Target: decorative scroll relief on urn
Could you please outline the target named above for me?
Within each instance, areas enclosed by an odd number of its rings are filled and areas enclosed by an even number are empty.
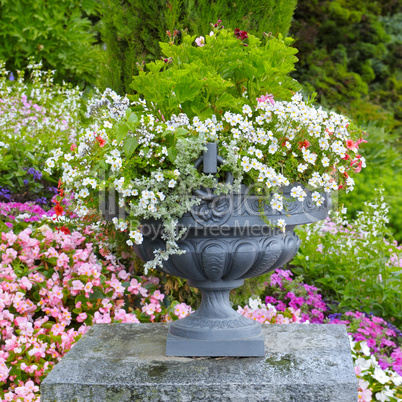
[[[171,255],[159,270],[172,275],[187,279],[189,285],[200,289],[202,296],[201,306],[192,314],[170,324],[167,340],[166,354],[170,356],[265,356],[261,324],[245,317],[234,311],[229,301],[230,290],[243,285],[244,279],[261,275],[281,267],[293,258],[300,246],[300,240],[294,232],[295,225],[311,223],[326,218],[330,205],[330,198],[325,194],[323,204],[319,207],[315,206],[308,191],[307,201],[288,201],[291,186],[284,189],[285,211],[278,212],[271,209],[269,203],[262,208],[267,219],[261,219],[261,200],[251,194],[246,185],[225,196],[216,196],[213,191],[197,190],[196,194],[200,199],[200,203],[180,219],[178,226],[187,230],[183,238],[176,243],[186,253],[178,255]],[[143,233],[144,239],[142,244],[133,246],[136,252],[142,260],[148,261],[154,258],[154,251],[166,247],[159,234],[161,225],[154,221],[152,225],[143,225],[154,228]],[[217,154],[216,144],[209,144],[204,160],[204,170],[206,156],[208,173],[216,173],[220,158]],[[284,219],[287,225],[285,233],[268,225],[267,220],[275,223],[278,218]],[[202,158],[196,162],[199,167],[203,162]],[[212,148],[212,156],[208,154]]]

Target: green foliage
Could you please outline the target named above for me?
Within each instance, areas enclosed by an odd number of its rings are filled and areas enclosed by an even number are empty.
[[[76,83],[86,81],[94,84],[97,74],[97,69],[100,58],[100,49],[93,45],[96,41],[91,21],[86,17],[96,15],[98,6],[96,0],[51,0],[47,1],[35,0],[28,1],[18,0],[12,1],[0,0],[1,9],[0,24],[0,59],[6,60],[6,68],[12,71],[25,68],[27,58],[32,56],[37,60],[42,59],[44,68],[56,70],[56,80],[60,82],[64,80]]]
[[[256,98],[266,93],[272,93],[276,99],[290,99],[292,92],[301,89],[297,82],[287,76],[294,68],[294,64],[298,59],[293,55],[298,51],[290,46],[291,40],[287,39],[268,37],[261,41],[251,34],[244,42],[238,39],[232,31],[217,28],[212,36],[206,36],[206,45],[198,46],[193,43],[196,37],[184,34],[180,45],[164,43],[160,43],[164,57],[171,62],[156,61],[146,64],[148,72],[140,71],[138,76],[134,77],[131,87],[138,93],[136,99],[143,98],[158,105],[158,110],[162,115],[169,116],[173,114],[185,113],[190,119],[196,115],[201,118],[211,117],[212,114],[220,115],[226,110],[240,112],[243,105],[253,103]]]
[[[394,243],[387,225],[387,216],[388,208],[382,195],[382,191],[378,190],[373,202],[367,203],[354,221],[346,222],[346,216],[338,212],[334,214],[333,222],[326,222],[299,228],[298,233],[302,241],[302,247],[292,263],[298,267],[291,268],[295,273],[302,274],[308,283],[318,284],[329,298],[340,304],[335,308],[342,311],[352,310],[363,311],[367,313],[373,313],[400,326],[402,321],[401,272],[400,264],[402,248]]]
[[[271,32],[274,36],[287,34],[294,9],[296,5],[296,0],[252,0],[245,2],[235,3],[230,0],[219,0],[211,2],[206,0],[155,0],[151,2],[146,2],[138,0],[101,0],[102,13],[101,28],[102,39],[106,46],[99,83],[101,88],[110,87],[120,94],[130,93],[130,86],[133,76],[138,74],[139,70],[138,65],[159,59],[162,53],[158,43],[167,40],[166,31],[179,30],[178,38],[187,27],[191,34],[198,34],[207,36],[211,30],[210,23],[215,23],[220,18],[225,26],[237,27],[261,37],[263,32]]]
[[[293,75],[298,81],[305,85],[309,91],[317,91],[319,99],[324,98],[330,106],[347,108],[350,116],[367,120],[381,116],[382,123],[391,129],[400,127],[401,107],[401,85],[400,81],[401,61],[400,53],[402,33],[401,14],[396,2],[341,0],[316,0],[312,2],[299,2],[290,31],[297,39],[296,46],[299,50],[300,62],[297,70]]]

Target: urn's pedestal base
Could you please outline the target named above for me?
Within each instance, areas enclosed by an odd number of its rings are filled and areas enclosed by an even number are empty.
[[[212,357],[261,357],[265,355],[264,337],[262,333],[258,336],[246,339],[228,340],[214,340],[213,342],[206,340],[182,338],[173,335],[169,333],[167,337],[166,346],[166,356],[197,357],[207,356]]]
[[[356,376],[354,372],[348,339],[345,327],[340,325],[304,325],[300,324],[278,325],[262,325],[265,339],[265,358],[200,358],[166,357],[165,351],[168,324],[100,324],[92,327],[89,331],[55,367],[41,385],[41,402],[57,401],[64,402],[81,401],[85,402],[166,401],[225,401],[244,402],[248,401],[291,402],[354,402],[358,399]]]

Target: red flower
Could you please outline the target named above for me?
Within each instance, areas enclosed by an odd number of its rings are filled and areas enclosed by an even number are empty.
[[[77,145],[76,144],[72,144],[70,148],[71,151],[73,152],[77,147]]]
[[[59,216],[63,214],[64,210],[62,206],[60,205],[59,201],[56,201],[56,206],[54,208],[56,215]]]
[[[104,146],[106,142],[102,137],[98,136],[97,138],[96,136],[96,139],[99,143],[100,147],[103,147]]]
[[[71,233],[69,229],[70,228],[68,228],[64,226],[61,227],[57,230],[59,230],[65,234],[66,235],[71,235]]]
[[[284,147],[286,146],[286,142],[290,139],[286,137],[285,136],[282,142],[281,146]]]
[[[235,36],[239,39],[242,40],[246,39],[247,37],[248,39],[248,35],[246,31],[241,31],[240,29],[236,28],[234,31]]]
[[[304,140],[304,141],[299,142],[299,146],[298,147],[299,149],[306,148],[306,149],[310,146],[310,142],[308,140]]]

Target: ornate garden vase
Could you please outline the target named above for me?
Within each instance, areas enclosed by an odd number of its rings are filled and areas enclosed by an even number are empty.
[[[159,269],[165,273],[187,279],[189,285],[200,289],[202,296],[201,305],[194,313],[170,324],[166,347],[166,356],[264,356],[264,342],[261,324],[234,311],[229,302],[229,291],[244,284],[244,279],[259,276],[281,267],[292,259],[299,249],[300,241],[294,230],[296,225],[309,224],[326,218],[331,204],[329,195],[325,194],[323,204],[317,208],[311,197],[311,192],[305,189],[307,196],[304,201],[289,201],[291,185],[283,190],[284,208],[281,212],[271,209],[269,202],[265,205],[244,186],[228,195],[218,196],[198,191],[196,195],[201,198],[201,202],[195,206],[179,220],[179,228],[186,228],[187,232],[178,244],[185,253],[180,255],[172,255]],[[143,222],[142,230],[144,239],[142,245],[134,245],[134,250],[143,261],[148,261],[154,258],[154,251],[166,247],[160,236],[161,226],[158,222]],[[220,160],[215,150],[208,146],[208,152],[196,164],[204,163],[204,172],[213,173]],[[283,219],[287,222],[285,232],[268,224],[262,217],[262,209],[265,216],[274,223],[279,219]]]

